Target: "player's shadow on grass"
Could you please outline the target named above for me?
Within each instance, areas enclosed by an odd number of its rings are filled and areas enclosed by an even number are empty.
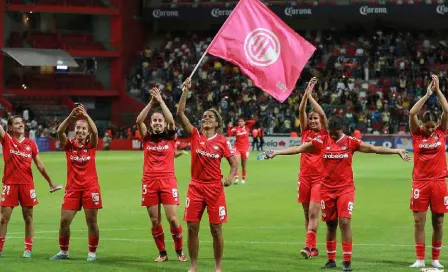
[[[410,265],[410,263],[405,261],[390,260],[384,259],[377,259],[379,258],[373,259],[367,258],[361,257],[363,258],[356,258],[355,262],[356,261],[361,261],[367,263],[377,263],[386,264],[399,267],[406,267]]]

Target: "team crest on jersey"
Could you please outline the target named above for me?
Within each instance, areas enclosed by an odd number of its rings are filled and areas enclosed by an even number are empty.
[[[87,149],[82,150],[86,153],[88,152]]]
[[[215,144],[213,148],[216,150],[219,150],[219,147],[216,145]]]
[[[346,150],[347,148],[348,147],[344,145],[340,148],[342,148],[342,150]]]
[[[331,147],[328,147],[325,149],[330,150],[331,150]]]
[[[439,138],[438,134],[437,136],[436,134],[434,137],[435,140],[438,140]]]
[[[12,145],[16,148],[17,148],[17,145],[15,144]]]
[[[31,149],[31,147],[27,145],[26,144],[25,149],[28,151],[32,150]]]

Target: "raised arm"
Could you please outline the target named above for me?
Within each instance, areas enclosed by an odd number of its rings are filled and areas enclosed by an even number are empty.
[[[185,114],[186,103],[188,91],[191,85],[191,83],[190,78],[187,78],[183,85],[182,94],[178,107],[177,114],[177,116],[180,122],[184,132],[185,133],[189,136],[193,130],[193,126]]]
[[[57,134],[60,141],[61,146],[65,146],[67,142],[67,137],[66,133],[65,133],[69,125],[76,121],[77,116],[79,113],[81,108],[77,107],[75,108],[74,108],[68,117],[62,121],[57,130]]]
[[[443,94],[440,89],[439,83],[439,79],[435,74],[431,77],[433,78],[432,85],[432,89],[436,94],[438,98],[440,104],[443,111],[441,119],[440,128],[445,131],[448,129],[448,104],[447,100]]]
[[[140,135],[142,139],[145,139],[146,136],[148,131],[146,126],[145,122],[144,122],[149,112],[154,105],[155,103],[153,97],[151,100],[139,114],[137,117],[136,122],[137,127],[139,131]]]
[[[268,154],[267,155],[268,158],[273,158],[280,155],[294,155],[302,153],[311,153],[315,151],[315,148],[311,142],[308,142],[308,143],[298,146],[290,147],[286,149],[280,150],[275,150],[271,152]]]
[[[310,95],[309,98],[309,100],[315,112],[319,115],[321,124],[322,124],[322,127],[326,129],[328,128],[328,121],[324,111],[317,101]]]
[[[410,109],[409,124],[411,133],[415,134],[419,133],[420,129],[418,121],[418,114],[423,106],[432,94],[432,88],[433,82],[431,82],[427,89],[427,93]]]
[[[168,130],[172,131],[175,130],[175,122],[172,114],[166,105],[162,97],[159,89],[157,88],[153,88],[151,91],[151,93],[155,100],[159,103],[162,110],[164,116],[166,120],[168,128]]]
[[[317,81],[316,78],[313,77],[310,81],[307,86],[307,88],[303,96],[299,106],[299,114],[300,128],[302,132],[307,127],[307,123],[308,119],[306,111],[306,107],[308,99],[311,95],[311,93]]]
[[[410,158],[407,153],[408,152],[404,149],[392,149],[385,147],[379,146],[375,146],[362,142],[360,146],[359,147],[359,151],[363,153],[367,153],[384,154],[389,155],[393,154],[397,154],[406,162],[410,160]]]
[[[93,147],[96,148],[98,145],[98,131],[96,126],[94,122],[88,114],[86,110],[83,105],[81,105],[79,106],[80,110],[80,114],[84,117],[86,118],[89,127],[90,133],[90,140]]]
[[[5,136],[6,132],[1,124],[0,125],[0,141],[4,141],[3,140]]]

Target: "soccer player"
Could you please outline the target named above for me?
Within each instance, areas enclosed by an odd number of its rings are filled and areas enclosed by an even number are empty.
[[[305,153],[301,155],[300,166],[300,171],[298,179],[298,202],[302,203],[305,219],[305,227],[307,232],[305,246],[301,251],[301,255],[306,259],[313,257],[318,256],[319,252],[317,248],[317,238],[318,219],[320,208],[320,188],[323,177],[323,167],[320,151],[313,153]],[[306,143],[318,136],[327,134],[327,119],[323,110],[317,102],[311,95],[317,80],[314,76],[310,81],[308,85],[299,107],[299,117],[302,136],[302,143]],[[310,100],[314,110],[307,115],[306,110],[307,100]]]
[[[29,259],[32,255],[33,240],[34,232],[33,207],[39,203],[36,195],[31,166],[33,160],[39,171],[49,184],[51,193],[61,189],[62,185],[54,185],[45,168],[39,156],[39,151],[36,143],[31,139],[25,138],[25,126],[23,118],[14,114],[7,120],[7,133],[0,124],[0,139],[2,146],[4,165],[3,184],[0,204],[1,208],[0,231],[0,257],[2,253],[8,225],[14,208],[20,205],[22,208],[22,213],[25,224],[25,240],[24,238],[25,247],[23,257]]]
[[[230,186],[233,178],[237,170],[238,165],[234,155],[234,151],[229,141],[222,135],[223,123],[222,118],[216,110],[212,109],[206,110],[203,114],[201,121],[201,126],[199,130],[191,124],[185,113],[187,94],[190,87],[190,79],[188,78],[184,84],[183,91],[179,104],[177,114],[185,133],[190,136],[191,148],[191,181],[189,185],[187,194],[184,218],[188,225],[188,250],[191,263],[189,272],[197,272],[199,244],[199,228],[203,212],[207,207],[211,233],[213,237],[213,243],[215,263],[215,272],[222,272],[222,260],[224,244],[222,232],[222,223],[227,222],[227,210],[225,197],[224,186]],[[230,166],[230,173],[224,180],[220,167],[223,156],[226,158]]]
[[[241,162],[242,172],[242,177],[241,184],[245,184],[247,172],[246,169],[247,162],[249,155],[250,144],[249,139],[249,135],[251,131],[251,128],[255,125],[256,121],[254,120],[249,120],[245,121],[243,117],[238,118],[238,126],[232,128],[227,136],[231,136],[235,135],[236,138],[234,146],[236,151],[235,156],[237,160],[238,166]],[[234,184],[239,184],[239,175],[236,171]]]
[[[416,268],[425,267],[425,230],[426,214],[429,206],[431,207],[433,231],[432,242],[432,265],[436,268],[443,268],[439,261],[439,257],[442,244],[444,215],[447,211],[446,207],[448,196],[446,182],[445,180],[448,175],[447,169],[445,148],[446,138],[446,131],[448,127],[448,104],[446,99],[439,87],[439,80],[437,76],[432,76],[432,81],[427,89],[427,93],[414,105],[410,111],[409,123],[413,141],[414,157],[414,162],[412,192],[410,203],[410,208],[413,212],[414,217],[416,262],[410,266]],[[421,109],[425,103],[434,92],[437,96],[443,111],[441,118],[431,111],[426,111],[421,118],[421,125],[419,124],[418,115]]]
[[[65,194],[62,206],[59,233],[59,238],[60,252],[51,258],[51,260],[60,260],[69,259],[70,225],[77,212],[83,207],[88,228],[88,254],[87,261],[96,261],[96,252],[99,242],[99,230],[97,222],[98,210],[102,208],[102,201],[96,167],[96,150],[98,143],[98,131],[95,124],[87,112],[83,105],[78,105],[70,114],[59,126],[57,131],[61,146],[65,150],[67,163],[67,182],[65,190]],[[75,125],[75,134],[73,139],[68,138],[65,132],[69,126],[74,123]]]
[[[398,149],[391,149],[384,147],[374,146],[365,143],[358,139],[348,136],[343,133],[343,128],[344,120],[337,116],[329,118],[328,125],[328,135],[320,135],[313,139],[307,143],[297,147],[292,147],[282,150],[270,151],[264,156],[268,159],[280,155],[290,155],[302,153],[313,153],[320,150],[324,166],[323,171],[324,179],[320,188],[321,198],[322,220],[326,222],[327,226],[326,242],[328,261],[322,268],[327,269],[336,267],[335,257],[336,253],[336,236],[338,224],[341,231],[344,262],[342,263],[343,271],[352,271],[351,267],[352,245],[351,218],[353,213],[355,194],[355,189],[353,177],[352,160],[354,152],[358,151],[365,153],[388,154],[398,154],[405,162],[409,160],[406,150]]]
[[[174,118],[163,100],[159,88],[153,88],[151,91],[152,98],[150,102],[137,117],[137,126],[144,143],[144,161],[142,185],[142,201],[141,205],[146,207],[152,224],[152,234],[157,247],[159,251],[159,255],[154,262],[164,262],[168,260],[167,252],[165,248],[164,233],[161,223],[161,214],[159,210],[159,204],[163,204],[173,238],[178,261],[187,262],[187,260],[183,252],[183,244],[182,229],[177,216],[177,208],[179,204],[179,199],[177,183],[174,168],[174,162],[176,147],[176,132]],[[151,110],[158,102],[163,112],[152,112],[150,119],[150,129],[147,128],[144,121]]]

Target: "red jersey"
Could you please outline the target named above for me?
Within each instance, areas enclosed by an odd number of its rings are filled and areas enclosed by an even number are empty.
[[[64,149],[66,153],[67,167],[67,179],[66,190],[81,191],[97,186],[99,186],[95,159],[96,161],[96,150],[89,141],[84,145],[79,144],[76,140],[72,139],[67,139],[67,143],[65,144]]]
[[[148,131],[144,139],[143,138],[144,146],[144,159],[143,178],[143,182],[154,178],[169,177],[175,177],[174,164],[174,156],[177,148],[176,145],[176,131],[172,131],[164,132],[160,134],[153,134]]]
[[[221,180],[223,176],[221,170],[221,161],[223,157],[228,158],[234,156],[234,150],[229,141],[222,135],[216,134],[209,138],[202,134],[195,126],[192,131],[190,139],[191,145],[191,174],[193,180],[204,181],[212,181]]]
[[[442,180],[448,176],[447,169],[445,145],[446,145],[446,133],[438,127],[431,136],[424,136],[421,132],[416,134],[412,134],[414,154],[414,158],[413,181]]]
[[[3,184],[34,184],[33,178],[31,164],[33,158],[39,153],[37,145],[32,139],[26,138],[19,142],[18,140],[11,136],[6,132],[2,141],[2,147],[4,163],[4,167]]]
[[[299,175],[302,177],[309,176],[321,176],[324,170],[324,166],[322,162],[321,150],[317,150],[313,153],[302,153],[300,161],[300,171]],[[311,141],[318,136],[327,135],[327,131],[324,129],[322,129],[317,133],[307,127],[302,133],[302,144],[305,144]]]
[[[362,142],[361,140],[345,135],[337,141],[334,141],[329,135],[323,135],[315,138],[311,141],[314,147],[318,150],[322,150],[321,156],[322,156],[324,169],[323,173],[324,177],[324,181],[322,183],[321,188],[325,190],[336,190],[349,188],[354,186],[352,163],[353,153],[358,150]]]
[[[250,145],[249,138],[250,131],[251,127],[255,124],[255,120],[249,120],[247,121],[246,122],[246,126],[242,127],[238,126],[231,129],[231,135],[235,135],[236,137],[235,144],[235,148],[240,149],[248,149]]]

